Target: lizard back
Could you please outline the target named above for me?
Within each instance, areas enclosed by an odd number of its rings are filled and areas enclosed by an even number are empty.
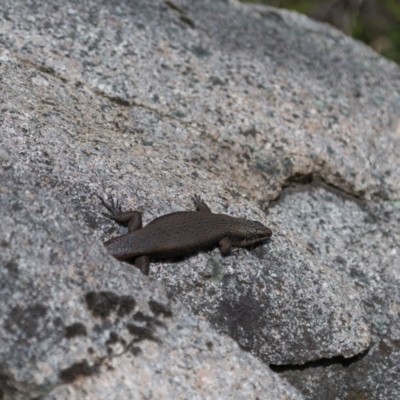
[[[153,258],[165,258],[174,257],[217,246],[221,239],[227,238],[231,241],[233,246],[245,246],[267,238],[271,236],[271,231],[259,222],[233,217],[229,215],[195,211],[182,211],[173,213],[158,217],[142,228],[112,239],[104,243],[110,253],[117,258],[123,260],[131,259],[145,254]]]

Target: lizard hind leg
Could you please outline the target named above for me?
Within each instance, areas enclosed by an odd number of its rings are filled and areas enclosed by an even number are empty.
[[[212,212],[205,202],[204,202],[200,196],[194,194],[193,199],[196,209],[196,211],[203,212],[207,212],[212,213]]]
[[[142,219],[140,211],[122,211],[119,201],[115,202],[112,197],[110,203],[108,203],[100,196],[98,196],[104,206],[110,213],[101,213],[106,217],[115,221],[121,224],[128,223],[128,231],[131,232],[138,229],[142,228]]]

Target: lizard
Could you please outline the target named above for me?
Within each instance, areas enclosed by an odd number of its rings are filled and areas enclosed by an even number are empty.
[[[231,216],[224,214],[214,214],[200,196],[194,195],[193,200],[197,211],[185,211],[175,212],[158,217],[143,227],[141,213],[137,211],[122,211],[119,201],[115,202],[113,198],[109,204],[102,197],[98,196],[102,203],[110,213],[102,214],[120,224],[128,223],[128,233],[112,238],[104,243],[109,253],[119,260],[133,260],[136,267],[145,275],[149,274],[150,259],[172,258],[219,246],[221,254],[225,256],[231,255],[231,247],[246,247],[266,240],[271,237],[272,233],[270,229],[259,222]]]

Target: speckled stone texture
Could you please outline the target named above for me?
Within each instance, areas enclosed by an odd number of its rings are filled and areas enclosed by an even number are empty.
[[[106,253],[99,238],[71,205],[67,196],[40,179],[30,167],[17,160],[8,159],[2,151],[2,167],[0,173],[0,204],[2,227],[0,238],[1,253],[0,284],[1,345],[0,350],[0,385],[2,398],[15,400],[36,398],[57,399],[175,399],[229,398],[233,395],[239,399],[302,399],[302,395],[276,375],[261,361],[242,351],[232,339],[217,333],[204,319],[194,316],[178,303],[170,302],[161,283],[146,278],[129,265],[118,262]]]
[[[400,398],[398,376],[399,259],[396,222],[399,193],[400,96],[398,67],[326,25],[316,23],[294,13],[224,1],[130,1],[0,2],[0,182],[2,230],[0,234],[1,318],[0,388],[7,398],[30,396],[109,398],[110,393],[136,398],[159,398],[158,388],[174,399],[189,393],[203,398],[236,394],[245,398],[302,398],[298,392],[269,370],[267,364],[301,390],[305,398]],[[123,207],[142,210],[145,223],[162,214],[192,208],[190,196],[200,194],[213,211],[260,220],[274,231],[271,240],[255,249],[241,250],[234,257],[222,258],[217,250],[172,261],[153,263],[149,279],[142,276],[131,266],[108,258],[101,241],[125,231],[104,218],[96,193],[121,199]],[[304,191],[286,195],[285,187],[300,186]],[[335,206],[327,210],[325,196],[332,196]],[[309,188],[310,182],[324,182],[324,189]],[[236,340],[241,350],[224,333]]]
[[[280,203],[270,209],[270,217],[282,224],[286,225],[293,233],[301,236],[318,258],[322,259],[331,269],[346,273],[357,287],[369,316],[372,333],[372,344],[368,352],[350,360],[339,359],[322,361],[302,370],[295,367],[283,367],[275,368],[295,386],[301,389],[306,398],[321,399],[395,399],[400,397],[399,379],[400,369],[400,267],[399,259],[400,227],[400,201],[363,202],[321,185],[313,185],[299,190],[287,190]],[[329,384],[315,384],[322,381]]]

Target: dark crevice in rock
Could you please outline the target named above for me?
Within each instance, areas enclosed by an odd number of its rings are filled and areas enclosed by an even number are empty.
[[[284,188],[289,187],[292,185],[300,184],[304,185],[311,184],[314,180],[315,179],[314,174],[310,173],[303,174],[297,173],[287,178],[285,182],[282,187]]]
[[[321,188],[338,196],[344,199],[357,203],[357,205],[361,206],[369,202],[356,194],[348,192],[319,178],[315,178],[312,174],[307,174],[303,176],[299,176],[288,178],[283,186],[282,184],[282,190],[279,195],[279,197],[270,202],[269,208],[271,208],[283,201],[285,197],[297,192],[303,192],[308,191],[311,189],[317,189]]]
[[[390,200],[390,196],[381,187],[372,192],[367,192],[370,196],[371,200],[365,199],[366,191],[351,191],[352,183],[343,179],[343,185],[338,186],[329,181],[317,171],[318,172],[304,173],[296,173],[286,178],[281,185],[281,191],[276,199],[272,200],[270,204],[272,206],[283,199],[286,193],[286,192],[301,191],[309,190],[310,186],[317,188],[321,187],[347,200],[350,200],[357,203],[358,205],[365,204],[371,201],[377,202]],[[344,189],[346,185],[348,189]]]
[[[45,74],[48,74],[62,80],[64,82],[68,81],[65,77],[61,77],[56,71],[53,67],[51,67],[44,65],[38,64],[29,59],[13,54],[13,56],[17,58],[17,60],[21,62],[21,64],[39,71]]]
[[[182,8],[172,2],[173,1],[166,0],[164,2],[166,6],[167,6],[172,10],[177,12],[181,14],[184,14],[184,12]]]
[[[112,102],[125,107],[129,107],[133,105],[133,102],[130,101],[121,97],[115,96],[111,96],[102,91],[95,88],[90,87],[85,84],[83,84],[84,86],[88,88],[95,93],[95,94]]]
[[[192,29],[196,28],[195,27],[195,24],[193,20],[187,16],[183,9],[171,1],[167,0],[164,0],[164,4],[176,14],[181,21]]]
[[[311,361],[301,365],[274,365],[272,364],[268,366],[275,372],[279,373],[289,371],[302,371],[310,368],[327,367],[334,365],[340,365],[343,367],[348,367],[357,362],[363,359],[368,353],[369,349],[352,357],[346,358],[343,356],[336,356],[336,357],[320,359],[316,361]]]

